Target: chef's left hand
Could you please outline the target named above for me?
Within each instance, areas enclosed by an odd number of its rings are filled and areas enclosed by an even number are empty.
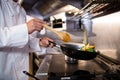
[[[52,48],[54,46],[53,43],[50,42],[54,42],[54,40],[48,37],[42,37],[39,42],[39,45],[42,47],[51,47]]]

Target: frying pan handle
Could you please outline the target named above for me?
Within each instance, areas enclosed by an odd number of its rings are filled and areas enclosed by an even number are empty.
[[[49,41],[49,46],[52,42],[53,46],[56,46],[56,43],[51,41]]]
[[[49,45],[52,43],[54,47],[56,47],[60,48],[60,45],[59,45],[54,42],[49,41]]]

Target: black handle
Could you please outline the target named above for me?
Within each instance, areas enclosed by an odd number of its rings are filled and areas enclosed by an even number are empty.
[[[36,80],[41,80],[39,79],[33,75],[27,72],[28,71],[24,71],[22,72],[29,76],[35,79]]]
[[[60,48],[60,45],[59,45],[54,42],[49,41],[49,46],[52,42],[53,46],[54,47]]]
[[[56,46],[56,43],[51,41],[49,41],[49,46],[52,42],[53,46]]]

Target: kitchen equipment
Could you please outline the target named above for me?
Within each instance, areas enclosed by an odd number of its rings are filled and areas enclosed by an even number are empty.
[[[61,45],[60,46],[60,47],[63,53],[64,54],[72,58],[84,60],[90,60],[96,58],[96,56],[100,53],[95,51],[94,52],[84,51],[79,50],[82,46],[81,45],[71,44],[63,44]]]
[[[92,80],[90,79],[95,77],[95,75],[94,74],[90,74],[90,72],[85,70],[79,70],[75,71],[72,75],[68,76],[58,76],[54,73],[50,73],[48,77],[48,80]]]
[[[54,44],[55,46],[61,48],[61,49],[63,53],[64,54],[69,57],[76,59],[80,60],[78,59],[83,60],[90,60],[96,58],[96,57],[99,53],[100,52],[94,51],[95,52],[84,51],[80,50],[83,46],[85,44],[78,44],[70,43],[66,43],[58,45],[57,46],[55,42]]]
[[[78,62],[78,60],[77,59],[66,56],[65,55],[65,59],[67,63],[72,64],[77,64]]]
[[[57,31],[48,26],[49,25],[43,24],[44,27],[49,30],[57,34],[60,38],[61,39],[65,42],[69,42],[71,40],[70,37],[69,33],[61,31],[62,32],[58,31]]]
[[[56,19],[56,17],[53,21],[53,26],[52,24],[53,28],[61,28],[62,27],[62,23],[66,23],[63,21],[61,20],[63,19]]]
[[[56,74],[54,73],[50,74],[48,78],[48,80],[120,80],[119,73],[113,73],[107,72],[109,73],[106,72],[102,74],[96,75],[98,74],[90,74],[90,72],[85,70],[79,70],[75,71],[72,75],[68,76],[56,76]]]
[[[37,72],[36,73],[36,77],[37,77],[42,80],[120,80],[120,74],[119,63],[118,61],[112,59],[114,63],[114,60],[116,64],[116,62],[118,62],[116,66],[117,67],[118,65],[118,70],[117,68],[115,72],[114,69],[116,68],[108,69],[107,70],[102,67],[105,66],[104,67],[108,68],[107,64],[106,67],[105,65],[106,64],[100,61],[106,59],[100,58],[97,56],[95,59],[87,61],[81,60],[78,61],[78,64],[67,64],[65,60],[65,55],[61,54],[52,54],[50,55],[46,55],[39,68]],[[96,60],[99,62],[93,61],[97,58],[101,59],[100,60]],[[111,63],[109,65],[111,64],[111,66],[115,66],[116,65]],[[101,65],[100,67],[98,63],[101,63]],[[100,57],[101,55],[101,54],[99,55]],[[47,65],[47,70],[46,68]]]
[[[36,80],[41,80],[39,79],[33,75],[27,72],[28,71],[23,71],[24,75],[25,73],[26,75],[31,77],[35,79]]]

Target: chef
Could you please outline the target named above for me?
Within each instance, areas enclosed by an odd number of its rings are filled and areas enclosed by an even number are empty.
[[[24,75],[22,71],[28,71],[29,66],[28,62],[29,54],[28,54],[30,50],[36,51],[41,53],[45,53],[45,51],[47,47],[51,47],[53,45],[48,45],[49,43],[49,41],[53,41],[53,40],[47,37],[43,37],[39,39],[34,37],[30,35],[27,34],[30,33],[31,33],[36,30],[38,31],[42,31],[43,27],[42,28],[42,24],[46,24],[41,20],[37,19],[33,19],[27,22],[26,21],[26,14],[24,10],[19,4],[20,3],[15,2],[12,0],[0,0],[0,80],[28,80],[28,77],[25,75]]]

